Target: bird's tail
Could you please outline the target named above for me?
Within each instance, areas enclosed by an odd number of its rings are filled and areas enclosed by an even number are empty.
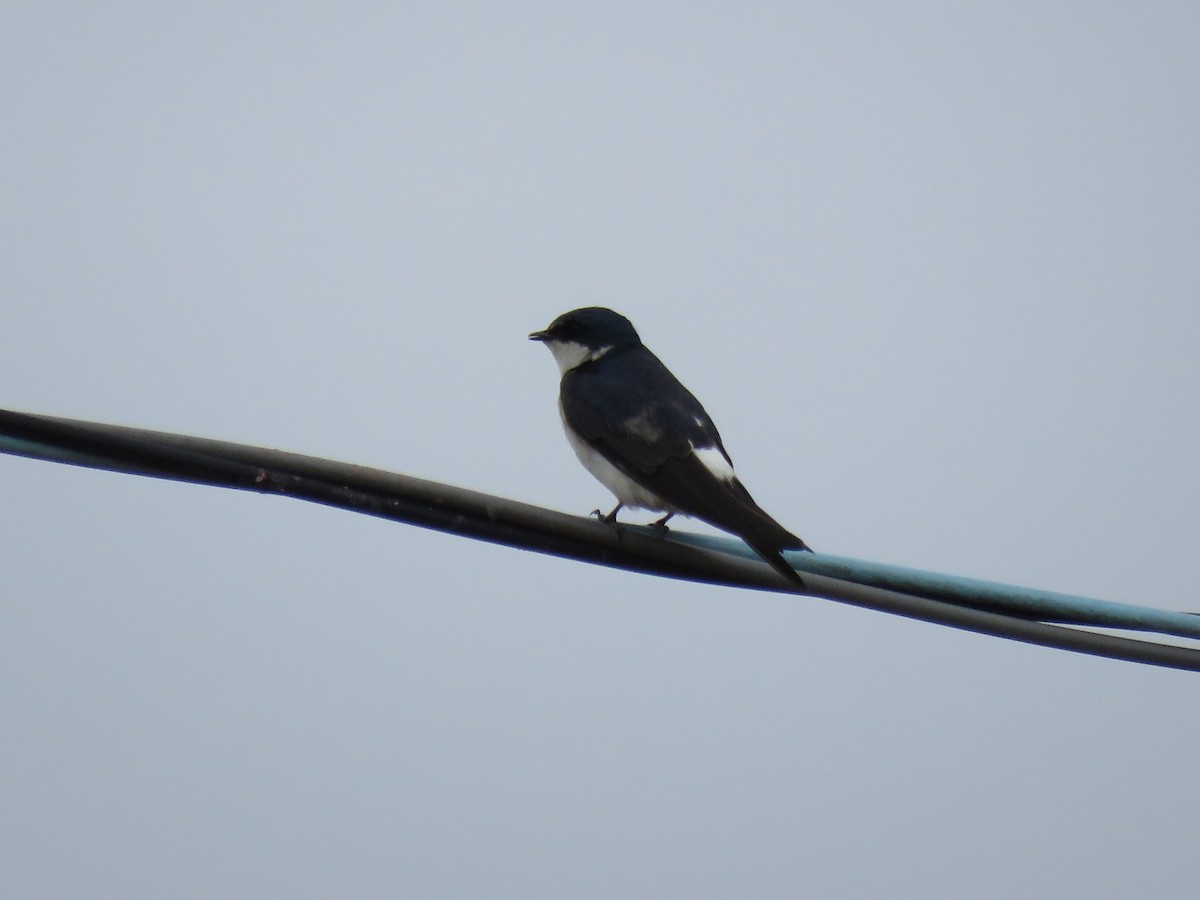
[[[767,563],[784,577],[798,587],[805,587],[804,581],[797,572],[786,560],[778,547],[764,544],[754,541],[746,540],[750,547]],[[802,540],[797,538],[798,546],[788,548],[804,550],[811,552],[811,548],[807,547]]]

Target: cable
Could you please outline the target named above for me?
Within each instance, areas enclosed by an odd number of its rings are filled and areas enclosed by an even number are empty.
[[[1200,649],[1128,638],[1055,625],[1032,619],[1028,611],[1004,612],[994,600],[968,604],[831,577],[819,571],[823,554],[795,554],[792,561],[805,563],[803,592],[759,560],[740,556],[740,543],[715,539],[672,531],[664,538],[651,529],[625,525],[619,530],[598,521],[409,476],[287,452],[161,432],[0,410],[0,452],[132,474],[287,496],[501,544],[638,572],[715,584],[811,595],[970,631],[1093,655],[1200,672]]]

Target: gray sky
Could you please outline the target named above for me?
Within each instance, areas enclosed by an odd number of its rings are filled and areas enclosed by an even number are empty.
[[[614,306],[708,407],[755,498],[817,550],[1166,608],[1199,609],[1193,565],[1200,533],[1196,406],[1200,336],[1200,8],[1195,4],[633,4],[586,10],[563,4],[8,4],[0,14],[2,406],[262,444],[370,464],[581,513],[612,501],[575,461],[557,424],[555,365],[526,335],[570,307]],[[1030,647],[815,601],[665,582],[481,544],[294,502],[0,457],[5,589],[0,618],[0,875],[9,897],[385,897],[1192,896],[1200,876],[1197,678]]]

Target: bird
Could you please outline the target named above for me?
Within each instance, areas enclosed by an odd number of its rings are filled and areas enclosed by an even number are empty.
[[[715,426],[701,403],[643,343],[630,320],[605,307],[584,307],[560,315],[545,329],[528,334],[530,340],[543,343],[553,355],[561,374],[558,408],[566,437],[583,466],[615,496],[618,504],[606,515],[593,511],[601,520],[617,525],[617,513],[626,506],[665,514],[653,524],[666,532],[666,522],[678,513],[697,518],[743,539],[761,558],[792,583],[803,587],[803,581],[780,551],[812,549],[761,509],[735,474],[732,461]]]

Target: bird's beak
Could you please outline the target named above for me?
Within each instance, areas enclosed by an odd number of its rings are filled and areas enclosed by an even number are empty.
[[[536,331],[528,335],[529,340],[538,341],[544,341],[549,337],[548,332],[544,331]]]

